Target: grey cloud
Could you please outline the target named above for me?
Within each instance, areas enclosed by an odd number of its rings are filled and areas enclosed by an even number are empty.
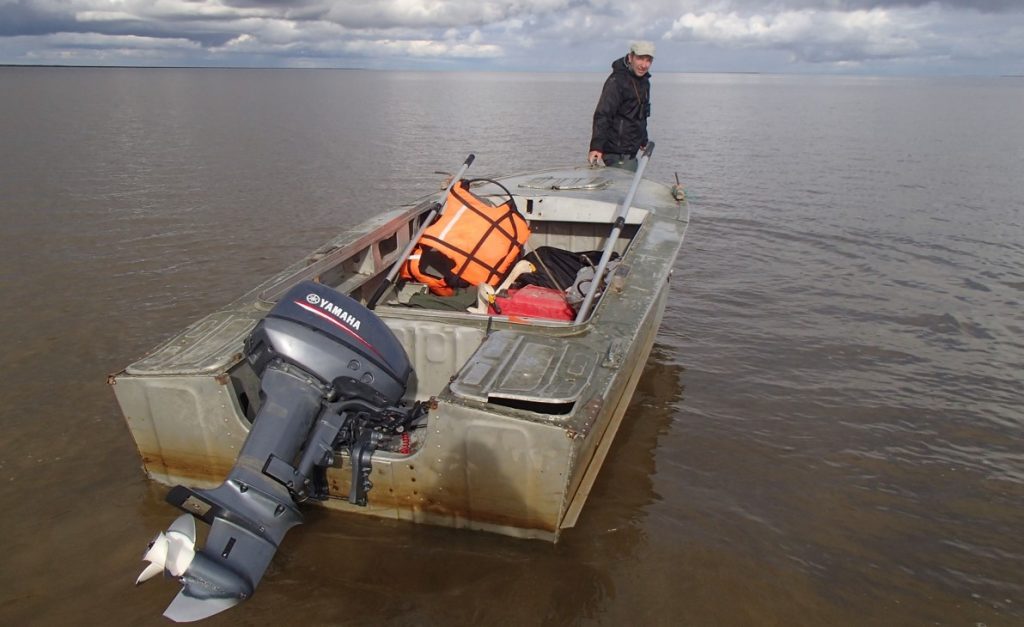
[[[1024,11],[1021,0],[778,0],[767,2],[756,0],[726,0],[722,2],[703,2],[704,10],[727,9],[745,10],[751,12],[766,13],[787,10],[816,10],[849,11],[894,8],[918,8],[932,5],[942,8],[958,10],[972,10],[985,13]],[[702,10],[699,5],[687,9],[694,11]]]
[[[535,68],[540,57],[548,69],[604,69],[607,54],[634,38],[662,41],[659,69],[715,71],[715,67],[686,66],[689,57],[671,53],[685,49],[728,50],[733,60],[745,54],[751,68],[765,70],[759,58],[767,51],[782,51],[794,61],[780,71],[804,66],[891,59],[949,59],[972,54],[983,64],[986,53],[1016,74],[1024,38],[1024,8],[1022,0],[646,0],[641,6],[616,0],[221,0],[215,4],[192,0],[167,0],[158,4],[142,0],[0,0],[0,63],[19,62],[47,56],[61,60],[61,50],[89,46],[102,47],[105,36],[114,50],[126,45],[125,35],[140,38],[135,47],[151,46],[156,59],[162,50],[182,49],[203,64],[263,63],[284,65],[313,56],[328,65],[356,57],[397,68],[414,59],[418,68],[426,57],[446,66],[464,59],[488,59],[494,68]],[[713,61],[714,53],[696,56]]]
[[[16,2],[0,3],[0,37],[52,35],[62,33],[94,34],[114,36],[126,35],[166,39],[187,39],[208,47],[221,46],[238,34],[224,31],[211,24],[236,18],[229,16],[203,16],[184,14],[164,16],[161,20],[145,19],[107,19],[99,21],[83,21],[76,19],[76,13],[66,6],[57,11],[52,4],[41,6],[28,0],[17,0]]]
[[[174,39],[187,39],[208,47],[222,45],[234,37],[235,34],[182,28],[174,23],[155,23],[139,20],[109,20],[101,23],[91,22],[78,22],[71,17],[26,10],[22,7],[0,6],[0,37],[51,35],[61,33],[98,34],[114,36],[133,35],[131,36]]]
[[[1023,8],[1019,0],[941,0],[937,2],[930,0],[903,0],[881,1],[863,0],[865,1],[846,2],[842,3],[853,5],[849,8],[864,8],[909,7],[913,8],[925,6],[931,4],[946,8],[965,10],[973,10],[981,12],[1000,12],[1019,11]]]
[[[31,2],[24,0],[20,0],[16,2],[0,4],[0,36],[35,35],[42,35],[65,31],[74,27],[74,21],[72,15],[66,15],[38,8]]]
[[[298,21],[310,21],[324,19],[331,10],[332,3],[321,0],[221,0],[224,6],[240,9],[263,9],[275,16],[280,18]]]
[[[289,9],[295,7],[322,7],[326,4],[320,0],[222,0],[222,5],[238,8],[276,8]]]

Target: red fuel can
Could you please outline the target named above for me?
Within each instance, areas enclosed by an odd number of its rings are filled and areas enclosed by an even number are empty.
[[[499,296],[495,299],[501,315],[540,318],[566,321],[574,319],[575,313],[566,302],[564,292],[556,289],[529,285],[521,289],[514,289],[508,290],[508,296]],[[491,313],[498,313],[492,305]]]

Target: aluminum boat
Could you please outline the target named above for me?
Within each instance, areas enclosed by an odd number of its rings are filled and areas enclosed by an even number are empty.
[[[625,414],[661,322],[674,266],[688,225],[688,208],[678,189],[618,168],[578,166],[497,177],[471,186],[476,195],[502,203],[509,196],[531,227],[527,250],[550,247],[571,251],[609,250],[619,260],[579,317],[571,320],[414,307],[407,303],[418,286],[392,280],[393,271],[439,204],[436,194],[348,228],[310,254],[220,310],[203,317],[109,379],[150,479],[174,487],[167,500],[214,526],[207,543],[212,564],[202,573],[191,515],[158,537],[147,554],[153,572],[164,568],[186,584],[166,615],[177,620],[196,620],[249,596],[287,529],[301,521],[302,501],[346,512],[552,541],[576,523],[622,420],[644,418]],[[333,333],[341,357],[316,344]],[[217,582],[238,575],[239,584]]]

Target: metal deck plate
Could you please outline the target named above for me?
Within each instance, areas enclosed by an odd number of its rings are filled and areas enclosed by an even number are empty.
[[[451,390],[457,397],[482,402],[500,399],[557,405],[571,404],[577,401],[597,365],[597,355],[574,344],[537,336],[529,336],[508,331],[496,331],[489,337],[466,364],[451,385]]]

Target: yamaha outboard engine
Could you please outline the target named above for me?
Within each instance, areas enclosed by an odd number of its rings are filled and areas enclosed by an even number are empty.
[[[412,371],[406,353],[389,328],[370,311],[351,298],[308,280],[291,289],[246,339],[246,358],[261,377],[261,404],[235,464],[224,483],[211,490],[176,487],[167,495],[167,501],[187,512],[154,540],[144,558],[150,563],[140,576],[137,584],[165,570],[184,585],[163,615],[181,623],[202,619],[230,607],[251,596],[287,531],[304,520],[295,501],[328,498],[326,468],[333,464],[337,453],[346,449],[350,454],[352,479],[348,502],[363,506],[367,503],[371,455],[382,438],[399,433],[427,412],[420,402],[407,409],[399,406]],[[196,552],[194,515],[211,526],[205,547]]]

